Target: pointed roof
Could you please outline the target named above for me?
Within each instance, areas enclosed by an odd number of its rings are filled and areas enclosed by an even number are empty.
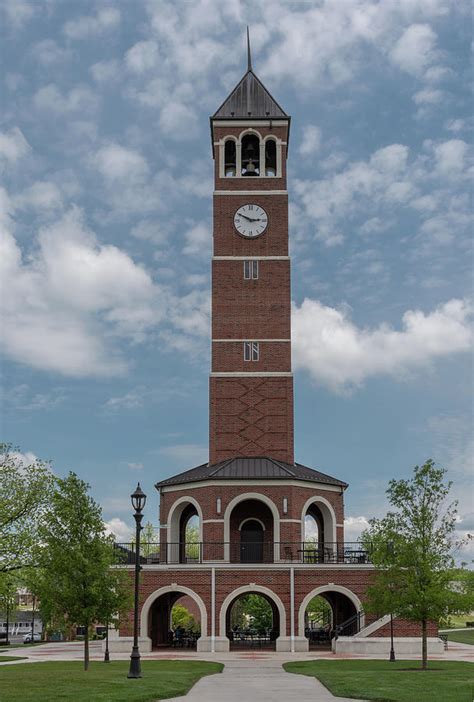
[[[193,482],[223,480],[244,480],[248,479],[267,480],[299,480],[338,486],[343,489],[347,488],[347,483],[323,473],[298,463],[291,464],[268,457],[236,457],[211,465],[206,463],[159,482],[154,486],[157,488]]]
[[[252,65],[249,32],[248,26],[247,29],[247,71],[241,80],[214,114],[212,119],[237,119],[248,118],[259,119],[282,118],[290,118],[279,105],[253,71]]]

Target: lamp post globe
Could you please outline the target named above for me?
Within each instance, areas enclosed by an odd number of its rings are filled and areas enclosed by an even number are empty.
[[[146,496],[138,483],[137,488],[131,496],[131,502],[134,509],[134,518],[136,523],[135,574],[134,599],[134,628],[133,643],[128,678],[141,678],[141,666],[138,642],[139,578],[141,568],[140,565],[140,543],[141,521],[143,516],[142,512],[146,503]]]

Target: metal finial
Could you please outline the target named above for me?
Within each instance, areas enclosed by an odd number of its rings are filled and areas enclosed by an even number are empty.
[[[248,71],[252,71],[251,51],[250,45],[249,28],[247,25],[247,49],[248,67]]]

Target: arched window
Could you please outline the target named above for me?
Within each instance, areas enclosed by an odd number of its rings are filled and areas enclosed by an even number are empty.
[[[236,177],[236,145],[235,140],[229,139],[225,142],[224,157],[224,169],[225,177]]]
[[[258,176],[260,173],[260,147],[259,138],[253,134],[246,134],[242,140],[242,176]]]
[[[277,174],[276,146],[276,142],[272,139],[268,139],[265,144],[265,176],[270,177],[275,177]]]

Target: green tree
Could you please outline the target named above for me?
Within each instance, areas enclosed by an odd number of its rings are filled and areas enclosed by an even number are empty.
[[[309,603],[306,609],[306,613],[309,621],[316,621],[321,627],[331,621],[331,608],[327,601],[322,596],[315,596]]]
[[[100,507],[88,493],[89,485],[72,472],[67,477],[56,481],[56,488],[51,497],[52,509],[46,516],[40,531],[42,546],[38,570],[35,574],[34,588],[40,600],[42,614],[45,620],[55,626],[69,626],[78,625],[84,627],[84,670],[89,668],[89,631],[92,624],[98,622],[109,622],[122,615],[130,607],[131,589],[126,572],[113,568],[113,537],[106,535]]]
[[[8,619],[8,627],[10,627],[12,622],[12,617],[17,610],[16,595],[18,587],[18,580],[12,572],[0,572],[0,610],[2,618],[6,623]]]
[[[0,443],[0,574],[35,565],[39,529],[49,509],[51,492],[53,485],[53,477],[49,464],[36,459],[30,463],[23,458],[18,450],[14,450],[10,444]]]
[[[184,605],[177,603],[172,607],[172,626],[174,630],[179,626],[187,631],[191,631],[196,633],[200,632],[200,626],[194,617]]]
[[[231,627],[238,626],[241,628],[246,627],[248,622],[250,626],[258,631],[263,631],[272,628],[273,617],[272,608],[268,601],[260,595],[256,594],[242,595],[233,606],[231,616]]]
[[[152,523],[148,521],[142,528],[140,536],[140,552],[141,556],[149,557],[150,556],[159,553],[159,529],[155,528]],[[136,541],[135,535],[131,541],[134,545]]]
[[[382,519],[371,519],[369,529],[363,534],[363,540],[371,552],[372,561],[378,570],[374,583],[368,588],[366,610],[380,615],[392,612],[402,618],[420,623],[422,634],[422,669],[427,668],[427,629],[429,621],[439,621],[450,614],[466,612],[472,609],[472,595],[466,586],[453,587],[452,571],[456,544],[454,535],[457,512],[457,502],[445,505],[451,485],[445,481],[446,470],[436,467],[432,460],[428,460],[423,466],[415,466],[413,477],[408,480],[391,480],[386,492],[390,505],[394,508]]]

